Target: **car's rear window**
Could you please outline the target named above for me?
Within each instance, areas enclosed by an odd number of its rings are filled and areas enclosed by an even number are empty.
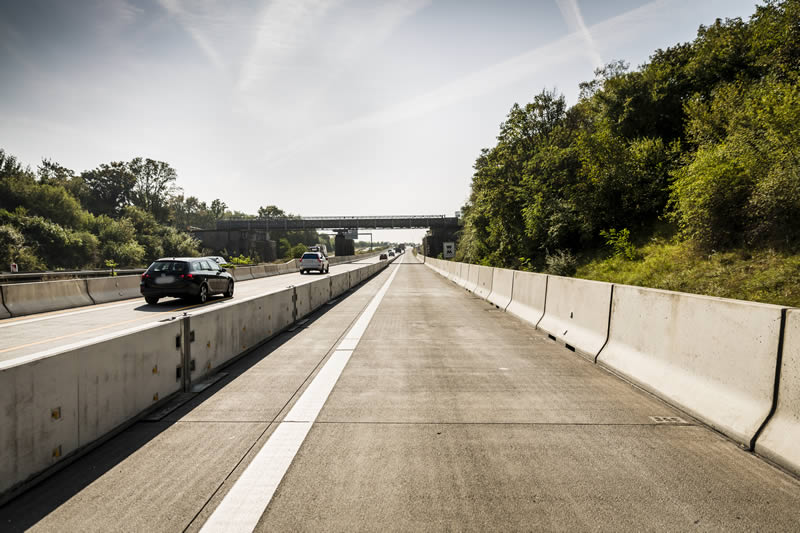
[[[302,259],[311,259],[315,260],[319,259],[319,257],[317,253],[305,253],[302,257]]]
[[[178,272],[178,273],[187,271],[187,263],[180,261],[157,261],[152,264],[148,270],[151,272]]]

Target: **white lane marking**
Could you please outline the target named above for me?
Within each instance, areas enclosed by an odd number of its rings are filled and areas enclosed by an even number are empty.
[[[91,312],[107,310],[132,304],[131,300],[141,300],[141,297],[135,297],[127,300],[123,303],[105,306],[93,306],[90,308],[43,317],[22,320],[5,323],[0,323],[0,328],[10,327],[63,317],[87,313]]]
[[[351,356],[353,349],[343,349],[343,345],[356,347],[358,340],[345,338],[341,342],[289,412],[256,455],[201,529],[201,533],[232,532],[252,532],[269,504],[280,483]],[[397,267],[371,301],[356,323],[369,323],[398,271]]]

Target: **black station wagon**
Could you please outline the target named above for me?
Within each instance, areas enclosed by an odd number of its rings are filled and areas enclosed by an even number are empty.
[[[217,294],[222,294],[226,297],[232,297],[234,290],[234,280],[232,275],[211,258],[161,258],[152,263],[142,276],[140,284],[140,291],[148,304],[156,304],[160,298],[165,297],[191,298],[201,303],[205,303],[210,295]]]

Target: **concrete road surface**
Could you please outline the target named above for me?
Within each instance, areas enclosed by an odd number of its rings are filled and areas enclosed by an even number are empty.
[[[405,254],[402,260],[315,317],[302,329],[282,335],[228,369],[229,375],[159,422],[141,422],[0,509],[0,531],[216,531],[419,531],[462,530],[478,531],[541,530],[566,531],[800,531],[800,483],[724,437],[553,342],[533,328],[459,288]]]
[[[55,348],[164,319],[202,306],[196,303],[175,298],[164,298],[155,305],[148,305],[142,296],[134,299],[0,320],[0,361],[5,361]],[[265,294],[277,291],[291,285],[298,286],[332,274],[350,271],[361,265],[377,262],[377,256],[356,262],[330,266],[330,274],[321,275],[316,273],[304,275],[294,273],[236,282],[234,299]],[[210,306],[228,300],[221,296],[212,296],[205,305]]]

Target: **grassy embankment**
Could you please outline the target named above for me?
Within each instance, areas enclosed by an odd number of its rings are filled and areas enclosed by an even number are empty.
[[[767,249],[763,250],[736,249],[723,252],[703,253],[690,242],[664,238],[654,238],[649,242],[635,248],[639,259],[631,260],[622,256],[606,257],[599,256],[585,258],[580,262],[575,277],[684,292],[791,306],[800,307],[800,254]]]

